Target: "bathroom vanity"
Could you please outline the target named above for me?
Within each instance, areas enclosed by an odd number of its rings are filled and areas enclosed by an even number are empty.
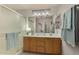
[[[54,25],[55,25],[54,21],[53,16],[49,16],[51,17],[48,16],[44,17],[40,18],[42,17],[28,17],[26,18],[26,22],[25,22],[27,25],[26,29],[27,29],[25,32],[23,39],[23,50],[24,52],[39,53],[37,54],[41,53],[39,54],[45,54],[58,55],[62,54],[62,45],[61,36],[61,32],[60,34],[61,30],[60,29],[56,29]]]
[[[62,44],[61,37],[57,37],[47,36],[24,36],[23,39],[23,51],[26,52],[36,53],[47,54],[58,55],[62,54]]]

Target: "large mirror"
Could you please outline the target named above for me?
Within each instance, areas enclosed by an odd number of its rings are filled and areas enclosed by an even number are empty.
[[[31,33],[32,36],[34,33],[55,33],[55,24],[53,20],[53,16],[47,16],[45,17],[28,17],[26,24],[27,22],[27,26],[26,27],[28,28],[27,32]]]
[[[34,35],[35,31],[35,24],[36,18],[34,17],[28,17],[28,26],[30,29],[31,35]]]
[[[43,17],[45,16],[39,16],[41,17],[36,17],[36,33],[54,33],[55,31],[55,27],[54,29],[55,25],[54,27],[53,17],[51,16],[47,16]]]
[[[35,31],[35,22],[36,18],[34,17],[25,17],[25,31],[26,35],[34,35]]]

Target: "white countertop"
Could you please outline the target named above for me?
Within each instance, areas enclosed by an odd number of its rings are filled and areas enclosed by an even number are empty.
[[[55,38],[61,38],[61,35],[53,35],[49,36],[51,35],[46,36],[38,35],[24,35],[24,37],[44,37]]]

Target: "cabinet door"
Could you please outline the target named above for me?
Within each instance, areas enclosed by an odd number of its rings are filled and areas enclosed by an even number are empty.
[[[46,48],[45,53],[54,54],[60,54],[61,52],[61,40],[59,39],[46,39]]]
[[[56,54],[62,54],[62,43],[61,39],[57,38],[56,37],[53,41],[53,52]]]
[[[30,40],[28,38],[24,38],[23,41],[23,50],[25,51],[29,51],[30,47]]]
[[[39,46],[36,48],[36,52],[41,53],[45,53],[45,48],[41,46]]]
[[[45,45],[45,39],[41,38],[38,38],[37,41],[37,46],[39,46],[42,47],[40,46],[44,47]]]
[[[31,38],[30,41],[30,51],[32,52],[36,52],[36,39],[35,38]]]
[[[37,46],[36,44],[37,50],[36,48],[37,52],[41,53],[45,53],[45,39],[43,38],[38,38],[37,41]]]
[[[53,45],[53,40],[51,39],[44,39],[46,40],[45,45],[45,53],[53,53],[53,48],[54,50]]]

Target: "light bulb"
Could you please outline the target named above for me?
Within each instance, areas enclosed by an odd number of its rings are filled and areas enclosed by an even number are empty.
[[[50,13],[46,12],[45,14],[48,15]]]
[[[42,14],[43,15],[45,15],[44,11]]]
[[[39,13],[38,15],[40,16],[42,14]]]
[[[34,13],[34,16],[38,15],[36,14],[38,13]]]

